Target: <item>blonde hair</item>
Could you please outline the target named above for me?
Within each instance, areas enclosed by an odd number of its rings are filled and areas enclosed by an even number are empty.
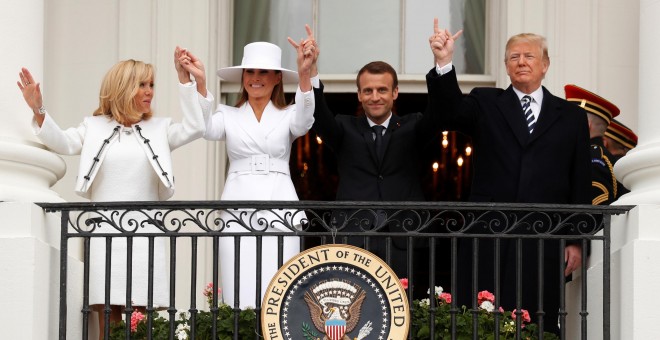
[[[510,37],[506,44],[504,61],[507,62],[509,51],[510,46],[516,43],[523,42],[531,43],[536,44],[542,49],[543,58],[545,61],[549,61],[548,49],[547,42],[546,38],[540,35],[532,33],[522,33]]]
[[[145,113],[139,111],[134,99],[140,87],[140,84],[144,82],[153,82],[154,78],[154,70],[153,65],[130,59],[115,64],[106,74],[102,82],[99,97],[99,107],[94,111],[93,116],[105,115],[123,125],[136,123],[141,120],[149,119],[153,114],[151,110]]]
[[[275,107],[279,109],[283,109],[287,107],[286,99],[284,93],[283,85],[283,81],[281,80],[273,89],[271,96],[271,101]],[[241,93],[239,97],[235,106],[238,107],[242,106],[249,98],[247,91],[243,86],[242,75],[241,77]],[[272,70],[277,74],[281,74],[281,70]],[[242,70],[245,72],[245,69]]]

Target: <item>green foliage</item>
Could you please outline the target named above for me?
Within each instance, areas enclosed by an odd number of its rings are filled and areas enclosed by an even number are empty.
[[[224,340],[233,339],[234,331],[234,316],[233,309],[229,306],[225,304],[221,304],[218,308],[217,314],[216,333],[217,339]],[[257,332],[256,327],[256,315],[253,309],[241,310],[238,319],[238,331],[240,339],[254,339]],[[213,315],[211,312],[203,311],[197,313],[196,322],[196,339],[204,340],[209,339],[213,339],[212,332]],[[185,317],[184,322],[190,323],[189,319]]]
[[[516,339],[516,326],[510,312],[489,311],[480,307],[475,313],[464,306],[454,313],[458,340],[472,340],[473,326],[473,319],[476,315],[477,323],[476,328],[479,340],[494,340],[496,314],[498,318],[500,340]],[[234,310],[226,304],[220,304],[215,312],[207,311],[198,311],[195,315],[195,339],[202,340],[230,340],[234,338],[235,328],[235,319]],[[451,339],[451,295],[442,292],[442,287],[436,287],[435,306],[435,339]],[[413,301],[413,313],[411,317],[411,333],[413,339],[420,340],[431,339],[430,332],[430,307],[428,299]],[[257,315],[253,309],[239,310],[238,319],[238,339],[256,339],[258,334],[257,323]],[[190,313],[182,312],[172,321],[173,337],[177,340],[187,340],[191,338],[192,319]],[[170,339],[170,320],[165,318],[158,314],[154,314],[152,325],[152,339],[157,340]],[[142,340],[147,338],[147,318],[139,312],[134,312],[132,318],[133,329],[131,333],[131,339]],[[125,340],[125,324],[123,320],[118,324],[111,324],[110,335],[111,340]],[[534,324],[523,322],[522,339],[538,339],[538,326]],[[303,322],[302,327],[303,335],[305,340],[317,340],[319,336],[311,325]],[[213,305],[213,295],[215,291],[212,284],[208,284],[203,293],[207,299],[209,306]],[[479,298],[494,302],[494,296],[486,291],[482,291]],[[558,340],[558,336],[545,332],[543,338],[549,340]],[[217,320],[215,336],[212,332],[213,320]],[[530,318],[523,309],[524,314],[523,319]],[[492,311],[493,307],[491,303],[488,308]],[[221,290],[217,290],[217,295],[221,294]]]
[[[152,325],[152,337],[154,340],[169,339],[169,320],[157,314],[153,314],[155,315]],[[125,334],[125,322],[121,321],[120,323],[113,323],[110,328],[110,340],[121,340],[126,339]],[[137,323],[137,329],[133,332],[131,332],[131,339],[147,339],[147,319],[146,318]],[[176,320],[174,326],[175,328],[182,323],[180,320]]]
[[[411,320],[411,327],[413,339],[425,340],[430,339],[430,304],[417,300],[413,301],[414,311]],[[451,305],[445,302],[441,299],[436,299],[435,328],[435,339],[451,339]],[[482,340],[489,340],[494,339],[495,325],[495,312],[489,312],[483,309],[479,309],[476,313],[477,317],[477,329],[478,335],[477,339]],[[456,321],[457,339],[462,340],[471,340],[473,332],[473,313],[464,306],[456,312]],[[499,332],[501,340],[515,339],[516,332],[515,321],[510,317],[510,313],[499,313]],[[524,328],[522,328],[522,339],[538,339],[538,328],[536,324],[524,323]],[[555,335],[550,333],[544,332],[544,339],[551,340],[560,339]]]
[[[212,337],[212,330],[213,314],[209,311],[199,311],[196,315],[196,339],[203,340],[210,340],[214,339],[227,340],[233,339],[234,333],[234,316],[233,309],[224,303],[218,307],[217,315],[216,332],[217,339]],[[411,324],[412,338],[416,340],[425,340],[430,339],[430,304],[415,299],[413,303],[414,311],[411,317]],[[435,339],[451,339],[451,321],[450,304],[438,299],[436,303],[435,326]],[[240,339],[256,339],[256,315],[253,309],[240,310],[238,331]],[[495,313],[481,309],[477,312],[479,340],[494,340],[495,322]],[[462,340],[471,340],[473,328],[473,313],[464,306],[456,314],[457,339]],[[189,313],[179,313],[173,325],[175,330],[174,339],[190,339],[191,320]],[[169,339],[170,324],[169,319],[155,313],[152,336],[154,340],[164,340]],[[504,340],[515,339],[515,321],[510,317],[510,313],[501,313],[499,317],[499,325],[500,339]],[[125,340],[125,322],[111,325],[110,340]],[[141,340],[147,338],[147,330],[146,317],[137,324],[136,332],[131,332],[131,339]],[[522,339],[538,339],[538,328],[536,324],[526,323],[522,329]],[[303,333],[306,340],[316,340],[319,336],[310,325],[303,323]],[[558,336],[546,332],[543,338],[549,340],[558,340]],[[183,331],[185,336],[179,335]]]
[[[196,339],[201,340],[210,340],[214,339],[229,340],[234,338],[234,316],[233,309],[229,306],[225,304],[221,304],[218,308],[216,321],[216,337],[212,337],[212,325],[214,317],[211,311],[201,311],[197,312],[195,325]],[[240,339],[251,339],[256,338],[256,315],[253,309],[240,310],[238,321],[238,331]],[[174,323],[175,332],[174,339],[190,339],[191,320],[189,313],[180,313]],[[152,335],[154,340],[169,339],[170,329],[169,319],[158,316],[153,319],[153,331]],[[118,324],[113,324],[111,328],[110,340],[121,340],[125,339],[125,324],[123,320]],[[138,340],[146,339],[147,331],[146,318],[138,323],[136,331],[131,333],[131,338]]]

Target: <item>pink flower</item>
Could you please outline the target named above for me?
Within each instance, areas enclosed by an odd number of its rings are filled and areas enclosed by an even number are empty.
[[[408,289],[408,279],[406,278],[401,278],[400,281],[404,289]]]
[[[213,295],[214,287],[212,282],[211,282],[209,283],[208,283],[203,292],[203,295],[209,299],[212,299]],[[217,290],[217,295],[220,296],[221,296],[222,290],[223,289],[219,288]]]
[[[527,323],[531,322],[531,320],[530,315],[528,311],[524,309],[521,309],[522,312],[523,322],[527,322]],[[514,319],[515,320],[517,315],[516,314],[516,310],[513,310],[511,314],[512,319]]]
[[[213,300],[214,286],[212,282],[209,282],[203,291],[203,295],[207,298],[207,302],[211,307],[213,304]],[[218,288],[217,291],[218,301],[220,301],[220,298],[222,294],[222,292],[221,288]]]
[[[131,332],[133,332],[133,333],[137,331],[138,324],[145,318],[145,315],[138,311],[134,311],[131,315]]]
[[[494,304],[495,300],[495,296],[493,294],[486,290],[485,290],[478,293],[478,304],[481,305],[484,301],[488,301]]]
[[[451,303],[452,299],[452,297],[450,293],[442,293],[438,296],[441,302],[444,300],[444,302],[448,304]]]

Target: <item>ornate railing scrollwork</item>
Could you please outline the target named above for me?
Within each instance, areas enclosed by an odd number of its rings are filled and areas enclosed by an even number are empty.
[[[371,233],[390,232],[402,236],[412,236],[422,234],[479,234],[543,236],[552,235],[573,235],[578,237],[594,235],[603,228],[606,218],[615,214],[626,213],[631,207],[625,206],[611,206],[607,207],[571,205],[466,203],[454,202],[333,202],[197,201],[181,202],[106,202],[84,203],[40,203],[48,211],[61,211],[67,214],[71,235],[87,236],[91,233],[168,233],[191,232],[195,233],[250,232],[254,233],[277,232],[292,232],[302,236],[308,233],[342,236],[358,233]]]

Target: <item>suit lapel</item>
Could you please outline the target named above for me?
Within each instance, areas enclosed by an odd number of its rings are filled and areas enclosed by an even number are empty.
[[[521,104],[511,85],[498,97],[497,106],[500,112],[504,117],[520,144],[524,145],[528,143],[529,135],[528,129],[523,114]]]
[[[561,111],[561,106],[557,98],[544,88],[543,87],[544,96],[540,114],[538,119],[534,130],[529,141],[530,143],[541,135],[559,118]]]
[[[268,136],[278,125],[286,115],[284,110],[277,109],[271,101],[268,104],[264,110],[261,120],[258,124],[263,132],[264,136]]]
[[[236,122],[243,131],[240,135],[242,139],[246,139],[245,145],[252,145],[261,152],[265,150],[262,146],[262,141],[264,141],[264,133],[260,124],[256,119],[254,112],[249,104],[246,101],[239,109],[236,115]],[[263,118],[264,114],[262,117],[263,122]]]

